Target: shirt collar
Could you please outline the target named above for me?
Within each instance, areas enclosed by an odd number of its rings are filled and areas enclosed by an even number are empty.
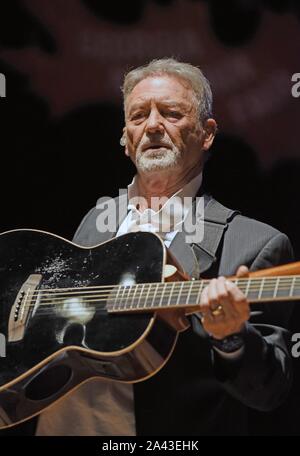
[[[195,197],[202,183],[203,173],[201,172],[191,180],[183,187],[180,189],[169,198],[169,200],[177,196],[181,198],[188,197]],[[131,199],[139,197],[138,192],[137,175],[135,175],[131,183],[127,186],[128,192],[128,198],[129,204],[127,205],[132,207]]]
[[[138,198],[138,193],[137,176],[134,176],[132,183],[128,187],[128,210],[132,210],[132,219],[138,221],[142,225],[152,225],[158,231],[166,233],[177,229],[184,221],[191,207],[193,199],[196,195],[202,183],[202,172],[201,172],[175,193],[167,200],[157,212],[148,207],[144,212],[140,212],[136,205],[136,201],[132,201],[133,198]]]

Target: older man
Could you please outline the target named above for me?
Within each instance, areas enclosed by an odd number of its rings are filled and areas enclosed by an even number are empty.
[[[285,341],[285,326],[290,314],[290,307],[275,304],[266,306],[250,316],[249,303],[241,291],[224,277],[236,273],[241,276],[247,274],[249,268],[253,270],[291,261],[292,249],[287,237],[272,227],[242,216],[238,212],[226,208],[201,190],[202,173],[207,154],[216,133],[216,123],[212,116],[212,96],[209,83],[197,67],[171,59],[160,59],[131,71],[126,75],[123,88],[124,96],[125,124],[121,143],[125,148],[125,153],[136,166],[137,174],[128,188],[129,203],[125,215],[119,219],[113,232],[100,233],[97,228],[101,214],[99,207],[93,208],[81,222],[73,241],[87,247],[131,231],[142,230],[152,231],[160,235],[184,271],[195,278],[202,277],[212,278],[208,287],[204,289],[199,305],[200,313],[190,317],[191,326],[180,337],[172,357],[164,368],[149,380],[133,385],[93,380],[83,385],[40,417],[37,435],[210,435],[247,433],[248,407],[264,411],[273,409],[282,402],[289,389],[291,378],[290,360]],[[184,197],[196,198],[202,201],[204,208],[204,237],[199,241],[187,242],[183,224],[186,214],[183,207]],[[172,224],[171,203],[176,198],[177,209],[182,204],[182,220]],[[115,201],[119,207],[128,199],[120,197]],[[188,210],[196,211],[194,202]],[[137,196],[139,204],[132,202]]]

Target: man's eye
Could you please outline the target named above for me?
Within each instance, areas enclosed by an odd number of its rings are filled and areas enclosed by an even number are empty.
[[[176,111],[167,111],[166,114],[169,117],[179,119],[183,116],[182,115],[180,112]]]
[[[143,112],[139,112],[134,114],[131,116],[132,121],[133,120],[137,120],[143,117],[144,117],[144,113]]]

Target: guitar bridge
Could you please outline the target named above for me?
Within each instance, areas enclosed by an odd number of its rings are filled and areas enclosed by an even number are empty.
[[[22,340],[25,334],[26,324],[30,310],[31,310],[34,302],[33,295],[37,288],[42,278],[42,274],[31,274],[21,287],[17,295],[13,305],[11,309],[10,314],[8,326],[8,342],[14,342]]]

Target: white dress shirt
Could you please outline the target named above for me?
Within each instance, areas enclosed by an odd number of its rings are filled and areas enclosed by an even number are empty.
[[[193,198],[195,197],[202,182],[202,173],[200,173],[168,199],[162,200],[162,206],[158,211],[154,211],[152,208],[148,208],[141,212],[133,200],[138,201],[139,193],[137,181],[137,176],[135,176],[132,182],[128,187],[128,212],[127,216],[121,224],[116,235],[119,236],[129,232],[144,231],[157,233],[162,238],[166,246],[169,247],[176,234],[181,227],[191,207]]]

